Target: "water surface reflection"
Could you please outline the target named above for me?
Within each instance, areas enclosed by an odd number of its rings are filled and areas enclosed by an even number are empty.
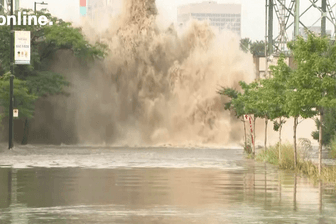
[[[232,157],[241,168],[237,169],[193,168],[129,168],[101,169],[73,168],[38,168],[24,169],[0,168],[0,223],[170,223],[336,223],[336,194],[333,186],[324,186],[321,182],[315,185],[306,179],[289,172],[281,171],[270,165],[255,162],[236,157]]]

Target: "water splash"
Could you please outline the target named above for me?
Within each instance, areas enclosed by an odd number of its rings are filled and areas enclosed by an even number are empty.
[[[139,144],[143,145],[164,144],[180,145],[187,144],[221,144],[226,145],[235,140],[240,139],[240,124],[223,110],[223,100],[215,91],[221,86],[235,86],[239,80],[251,81],[254,77],[255,72],[251,55],[246,54],[239,49],[239,38],[229,31],[220,34],[205,22],[192,21],[185,30],[179,33],[173,25],[166,29],[162,29],[158,24],[156,19],[158,12],[156,7],[155,0],[124,0],[122,14],[112,19],[108,29],[98,37],[109,45],[110,55],[102,64],[91,70],[90,77],[83,81],[78,89],[81,94],[77,96],[80,101],[76,118],[79,138],[81,142],[90,143]],[[92,37],[92,31],[88,36]]]

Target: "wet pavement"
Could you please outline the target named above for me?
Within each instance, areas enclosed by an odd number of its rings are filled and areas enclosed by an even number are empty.
[[[0,223],[140,223],[336,223],[336,187],[314,182],[304,177],[298,176],[292,172],[279,170],[274,166],[245,159],[241,149],[186,148],[152,148],[52,146],[25,146],[10,151],[6,150],[0,154]]]

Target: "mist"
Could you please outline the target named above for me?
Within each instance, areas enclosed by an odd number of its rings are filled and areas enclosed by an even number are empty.
[[[119,13],[98,16],[96,21],[83,20],[83,32],[92,43],[100,41],[108,45],[109,55],[102,61],[97,61],[92,65],[82,66],[70,52],[59,52],[52,62],[51,70],[64,74],[71,84],[68,97],[59,96],[40,101],[36,106],[36,115],[31,124],[30,143],[105,145],[152,146],[162,145],[173,146],[227,146],[241,143],[243,136],[243,124],[229,112],[224,110],[224,103],[228,100],[216,92],[223,86],[237,88],[240,80],[251,82],[255,77],[255,68],[251,55],[240,50],[240,37],[230,31],[219,32],[211,27],[207,22],[192,21],[184,27],[176,27],[164,20],[165,12],[161,13],[154,0],[127,0],[119,2]]]
[[[237,135],[241,135],[236,120],[223,110],[223,99],[215,92],[222,86],[232,86],[241,80],[253,81],[255,72],[251,55],[246,54],[239,49],[239,37],[229,31],[220,33],[212,28],[205,22],[191,21],[184,30],[163,23],[154,0],[125,0],[120,15],[111,18],[108,25],[98,22],[107,28],[102,30],[97,24],[92,24],[84,29],[91,41],[101,40],[109,46],[109,55],[102,64],[96,65],[89,73],[88,77],[71,76],[76,85],[75,90],[70,100],[76,101],[76,126],[79,142],[86,144],[97,144],[101,143],[139,145],[168,144],[229,144]]]

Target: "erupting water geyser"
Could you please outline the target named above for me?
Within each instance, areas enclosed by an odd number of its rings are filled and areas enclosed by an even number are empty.
[[[166,144],[179,145],[192,144],[196,145],[209,144],[217,144],[226,145],[242,137],[241,124],[231,117],[223,108],[223,99],[216,92],[222,86],[236,86],[239,80],[252,81],[255,76],[255,72],[251,55],[242,52],[239,48],[239,37],[229,31],[220,34],[211,28],[207,22],[192,21],[182,33],[178,33],[173,25],[165,30],[157,24],[157,10],[155,0],[124,0],[122,13],[118,17],[112,18],[108,29],[99,36],[109,47],[110,54],[105,60],[101,68],[93,68],[89,78],[81,83],[81,87],[77,87],[77,98],[85,98],[85,103],[78,104],[77,125],[78,133],[81,143],[96,143],[107,142],[115,144],[144,145]],[[97,111],[101,115],[97,118]]]

